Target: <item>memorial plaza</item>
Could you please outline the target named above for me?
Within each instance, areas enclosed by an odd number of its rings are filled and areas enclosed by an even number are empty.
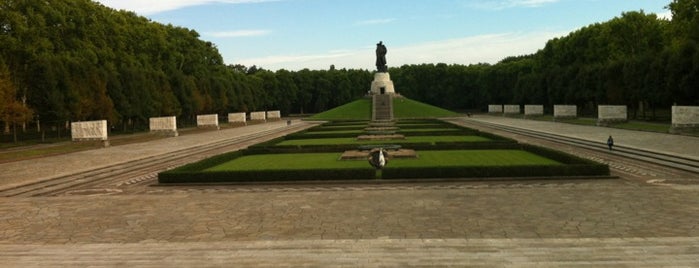
[[[361,266],[554,267],[699,267],[699,174],[682,172],[636,161],[619,161],[614,152],[589,154],[570,147],[568,152],[610,164],[613,179],[444,181],[391,183],[325,183],[159,186],[156,179],[133,192],[28,197],[0,197],[0,267],[294,267]],[[0,190],[63,175],[186,149],[217,141],[288,127],[286,120],[225,129],[206,131],[138,143],[0,164]],[[609,135],[615,136],[616,145],[699,159],[699,138],[695,137],[509,118],[500,116],[476,115],[449,119],[456,123],[487,122],[540,131],[599,142],[601,148]],[[293,126],[312,123],[294,120]]]

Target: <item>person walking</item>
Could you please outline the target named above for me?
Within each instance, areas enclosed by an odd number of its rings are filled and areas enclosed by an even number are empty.
[[[611,135],[610,135],[608,139],[607,140],[607,144],[609,148],[610,152],[611,151],[614,144],[614,141]]]

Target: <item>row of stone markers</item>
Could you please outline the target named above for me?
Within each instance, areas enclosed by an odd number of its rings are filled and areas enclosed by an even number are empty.
[[[73,141],[102,140],[105,146],[109,146],[108,141],[107,120],[99,120],[95,121],[71,122],[71,133]],[[232,113],[228,114],[228,123],[233,126],[243,126],[250,122],[257,122],[277,121],[281,120],[281,116],[280,111],[259,111],[259,112],[249,112],[249,121],[246,113]],[[161,133],[171,136],[178,136],[176,116],[170,116],[168,117],[158,117],[150,118],[149,123],[150,131]],[[219,122],[217,114],[210,114],[206,115],[197,115],[197,127],[202,128],[207,128],[212,127],[220,130]]]
[[[687,131],[695,131],[699,130],[699,106],[672,106],[672,127],[670,131],[673,133],[679,133]],[[604,126],[615,123],[621,123],[628,121],[628,115],[627,106],[623,105],[598,105],[598,109],[597,125]],[[577,105],[554,105],[553,113],[554,119],[573,118],[577,117]],[[494,105],[488,105],[488,112],[493,114],[514,115],[521,114],[521,105],[502,105],[496,104]],[[544,113],[544,105],[524,105],[524,116],[542,116]]]

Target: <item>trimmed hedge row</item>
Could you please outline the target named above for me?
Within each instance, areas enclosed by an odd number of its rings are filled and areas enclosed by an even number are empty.
[[[320,169],[298,170],[274,170],[252,171],[227,171],[207,172],[185,171],[177,169],[157,174],[159,183],[207,183],[230,182],[254,182],[285,181],[343,180],[361,180],[374,179],[376,171],[367,165],[367,169]]]
[[[465,178],[488,177],[545,177],[586,176],[609,176],[609,170],[607,165],[586,165],[580,164],[578,165],[540,166],[511,166],[489,167],[432,167],[410,168],[392,168],[387,166],[382,172],[382,179],[401,179],[424,178]]]

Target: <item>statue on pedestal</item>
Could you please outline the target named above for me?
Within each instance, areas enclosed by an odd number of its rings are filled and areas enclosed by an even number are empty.
[[[387,54],[387,50],[384,44],[383,44],[381,40],[377,45],[376,52],[376,61],[377,71],[380,72],[387,72],[388,68],[386,64],[387,62],[385,56]]]

